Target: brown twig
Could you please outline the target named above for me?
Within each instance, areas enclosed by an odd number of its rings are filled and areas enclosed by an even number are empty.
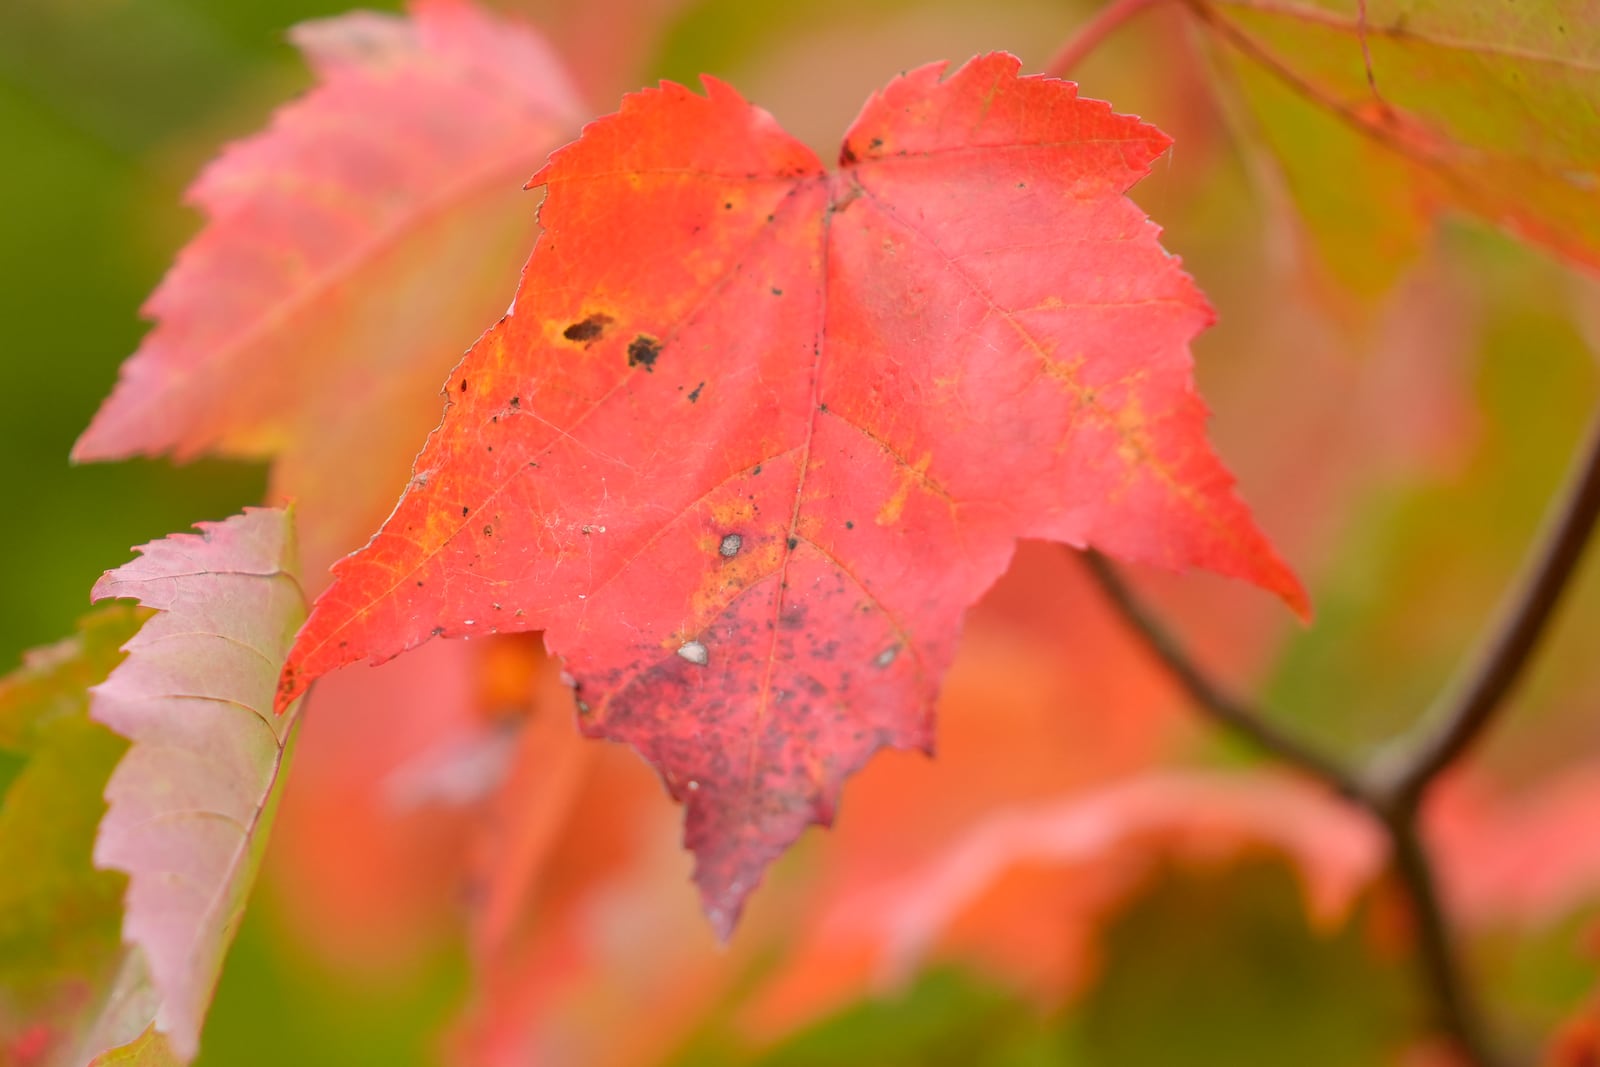
[[[1065,77],[1084,58],[1099,46],[1107,37],[1124,23],[1145,10],[1159,5],[1169,0],[1112,0],[1093,17],[1081,26],[1060,48],[1044,67],[1044,73],[1054,77]]]
[[[1388,816],[1373,812],[1384,829],[1390,848],[1390,869],[1394,884],[1405,900],[1413,928],[1419,977],[1440,1030],[1453,1041],[1464,1060],[1473,1067],[1499,1067],[1504,1061],[1496,1051],[1453,938],[1428,851],[1421,836],[1415,812]]]

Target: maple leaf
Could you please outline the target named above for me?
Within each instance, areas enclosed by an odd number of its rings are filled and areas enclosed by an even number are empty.
[[[837,173],[724,84],[707,77],[705,98],[671,83],[630,96],[534,177],[547,186],[540,237],[511,312],[473,348],[452,377],[446,418],[418,458],[410,486],[380,534],[336,569],[284,671],[279,701],[293,700],[315,676],[363,657],[381,661],[432,637],[540,628],[575,680],[584,731],[629,742],[658,767],[671,794],[687,805],[686,837],[708,917],[726,935],[766,864],[813,822],[829,822],[843,779],[882,746],[931,748],[933,697],[953,652],[963,611],[1004,571],[1018,537],[1047,538],[1172,568],[1200,566],[1260,583],[1304,610],[1304,591],[1254,526],[1204,439],[1205,409],[1193,390],[1187,342],[1213,314],[1125,192],[1169,145],[1164,135],[1055,79],[1019,76],[1015,57],[992,53],[941,80],[942,63],[903,75],[870,101],[847,135]]]
[[[130,875],[122,931],[131,950],[113,1003],[124,1042],[152,1025],[180,1063],[194,1058],[201,1024],[260,859],[296,715],[274,716],[268,710],[277,671],[306,609],[296,577],[292,528],[285,511],[253,508],[236,517],[143,546],[138,559],[101,577],[93,598],[129,597],[158,612],[126,645],[127,659],[92,691],[91,716],[133,742],[105,788],[109,805],[95,844],[95,863]],[[154,1016],[125,1007],[131,1001],[154,1007]]]
[[[521,891],[525,915],[509,941],[477,964],[475,1002],[457,1030],[464,1061],[475,1064],[633,1062],[637,1050],[677,1047],[716,1016],[713,1008],[737,988],[738,1030],[774,1040],[866,990],[868,956],[879,939],[835,937],[828,918],[889,881],[926,868],[996,808],[1056,799],[1068,787],[1141,771],[1170,749],[1189,722],[1163,677],[1148,668],[1148,655],[1098,598],[1084,568],[1054,545],[1023,543],[1008,571],[965,620],[959,652],[939,695],[940,759],[876,759],[851,781],[848,814],[783,880],[781,892],[752,902],[731,951],[710,944],[684,881],[689,872],[681,857],[660,847],[670,832],[657,788],[623,750],[582,743],[589,769],[578,798],[552,802],[548,791],[562,778],[565,747],[546,743],[527,777],[543,794],[505,792],[502,821],[543,818],[555,802],[569,820],[556,851],[545,859],[538,883]],[[1265,637],[1217,623],[1212,605],[1213,635],[1226,634],[1224,658],[1233,669],[1260,662]],[[343,669],[318,684],[310,700],[314,709],[326,683],[339,684],[356,672]],[[441,644],[435,641],[379,669],[412,663]],[[296,786],[285,805],[302,796],[304,759],[297,756]],[[1034,915],[1013,914],[1018,929],[1037,924]],[[623,1009],[631,1022],[622,1029],[608,1021]],[[540,712],[554,713],[555,693]],[[596,860],[616,855],[609,870]]]
[[[75,1062],[87,1062],[87,1067],[130,1067],[180,1067],[192,1058],[192,1054],[180,1056],[165,1033],[158,1028],[157,1017],[161,1014],[162,994],[153,981],[147,959],[139,948],[129,946],[123,955],[120,968],[96,1018],[79,1044]]]
[[[561,65],[532,30],[455,0],[416,2],[411,18],[362,13],[302,24],[291,33],[321,82],[301,100],[278,111],[269,129],[224,151],[189,190],[188,198],[208,219],[143,309],[158,324],[122,369],[120,381],[73,450],[78,461],[165,454],[184,461],[204,453],[246,458],[274,457],[273,493],[298,500],[309,574],[356,546],[391,508],[419,441],[437,421],[437,389],[470,341],[504,309],[534,232],[534,205],[520,186],[584,113]]]
[[[1590,0],[1544,0],[1533,7],[1482,2],[1429,5],[1407,0],[1323,0],[1313,6],[1288,0],[1205,0],[1192,6],[1218,43],[1217,53],[1235,81],[1325,260],[1341,282],[1358,291],[1375,292],[1387,287],[1424,239],[1431,216],[1443,207],[1472,214],[1591,268],[1600,268],[1600,216],[1593,208],[1600,181],[1600,70],[1595,63]]]

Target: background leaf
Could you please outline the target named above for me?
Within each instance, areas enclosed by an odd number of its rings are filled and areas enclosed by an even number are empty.
[[[1221,62],[1234,72],[1261,137],[1273,152],[1323,258],[1339,282],[1357,292],[1381,293],[1414,256],[1426,232],[1426,221],[1441,208],[1468,212],[1592,269],[1600,269],[1600,215],[1593,207],[1600,190],[1600,43],[1593,0],[1469,0],[1443,4],[1417,0],[1208,0],[1196,8],[1213,35]]]
[[[0,843],[0,973],[0,1063],[38,1061],[69,1045],[112,977],[119,957],[118,932],[125,878],[114,872],[95,870],[91,856],[95,833],[105,807],[101,794],[114,765],[126,749],[125,742],[88,718],[88,687],[101,681],[123,657],[121,645],[138,629],[144,614],[128,606],[111,606],[83,618],[77,635],[56,645],[27,653],[20,668],[0,681]]]

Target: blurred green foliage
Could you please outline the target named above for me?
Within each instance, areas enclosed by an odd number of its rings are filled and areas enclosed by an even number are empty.
[[[0,681],[0,752],[15,759],[15,775],[0,778],[0,894],[0,1034],[14,1028],[5,1025],[9,1017],[70,1018],[75,1012],[70,994],[79,983],[107,981],[119,962],[119,930],[126,879],[121,873],[94,869],[91,857],[97,827],[105,808],[101,795],[112,770],[127,748],[125,741],[88,717],[87,688],[102,681],[123,658],[121,647],[138,629],[147,614],[121,604],[98,610],[83,619],[75,636],[34,653],[25,667]]]
[[[6,611],[0,613],[0,662],[13,663],[22,649],[69,633],[99,573],[128,559],[128,548],[205,519],[220,519],[262,496],[265,476],[256,466],[206,462],[183,468],[153,461],[71,468],[68,449],[115,380],[117,367],[141,340],[140,304],[199,220],[180,205],[181,189],[220,141],[258,129],[273,105],[308,83],[308,76],[282,31],[298,19],[335,13],[349,6],[338,0],[13,0],[0,7],[0,123],[7,160],[0,176],[0,321],[5,321],[4,389],[0,391],[0,449],[11,479],[0,544],[6,570]]]

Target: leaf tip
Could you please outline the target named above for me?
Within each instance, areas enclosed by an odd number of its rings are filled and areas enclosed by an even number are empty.
[[[296,663],[291,659],[283,668],[279,675],[273,703],[273,713],[281,717],[301,696],[307,685],[300,672]]]
[[[1287,590],[1281,593],[1286,603],[1303,624],[1310,625],[1314,620],[1315,612],[1308,592],[1304,586],[1297,577],[1290,573],[1289,578],[1292,584]]]
[[[747,899],[759,883],[759,879],[746,886],[739,881],[723,882],[702,876],[702,871],[696,870],[695,880],[699,893],[702,910],[720,947],[726,948],[730,943],[739,925]]]
[[[1249,578],[1257,586],[1277,596],[1303,624],[1311,624],[1314,613],[1309,592],[1295,571],[1269,545],[1266,556],[1255,575]]]

